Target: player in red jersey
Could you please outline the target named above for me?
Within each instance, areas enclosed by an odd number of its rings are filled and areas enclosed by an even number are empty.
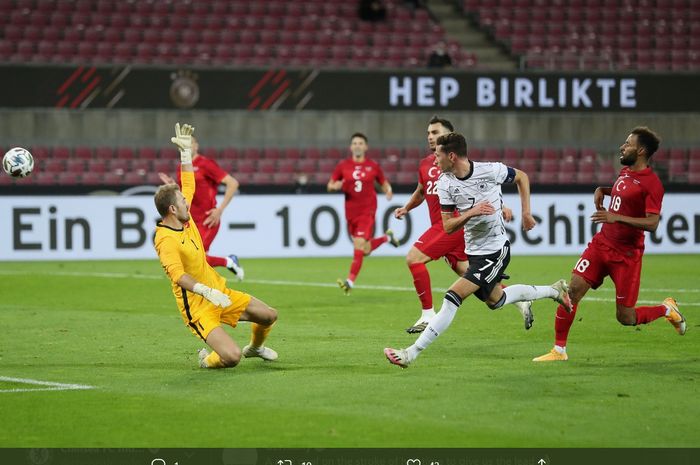
[[[198,152],[199,146],[197,140],[192,136],[193,165],[195,176],[196,189],[190,209],[190,214],[198,228],[206,253],[219,230],[221,215],[232,199],[239,186],[239,182],[232,176],[225,171],[213,160],[202,155]],[[224,257],[212,256],[207,253],[206,258],[209,265],[213,267],[219,266],[227,268],[233,272],[240,281],[244,279],[244,270],[240,265],[238,257],[233,254]],[[217,189],[220,184],[224,184],[226,187],[222,203],[218,207],[216,201]],[[176,183],[174,179],[164,173],[158,173],[162,181],[167,184]],[[180,184],[180,171],[177,172],[177,183]]]
[[[569,287],[572,309],[570,313],[562,306],[558,307],[555,320],[555,347],[548,353],[532,360],[538,362],[567,360],[566,345],[568,334],[576,313],[578,304],[590,288],[598,289],[606,276],[610,277],[615,285],[616,293],[617,319],[622,325],[633,325],[646,324],[664,316],[681,336],[686,332],[686,322],[674,298],[668,297],[659,305],[635,307],[638,298],[644,243],[644,231],[655,232],[659,223],[664,189],[658,177],[649,166],[649,160],[659,147],[660,138],[647,127],[635,127],[620,148],[620,163],[624,165],[613,187],[598,187],[594,194],[594,203],[597,211],[592,215],[592,222],[604,225],[590,242],[573,269]],[[603,203],[605,195],[611,196],[609,208],[605,210]]]
[[[429,122],[427,133],[428,144],[433,152],[421,160],[419,167],[419,179],[416,189],[406,204],[394,211],[394,216],[400,220],[411,210],[417,207],[425,200],[429,211],[431,225],[414,244],[406,256],[406,263],[413,277],[415,289],[422,306],[422,313],[418,320],[406,331],[410,333],[420,333],[426,328],[431,319],[435,315],[430,276],[426,266],[429,262],[443,258],[458,275],[463,275],[468,267],[468,261],[463,234],[448,234],[444,231],[440,205],[436,187],[441,171],[436,164],[435,152],[437,138],[454,131],[451,121],[434,115]],[[530,302],[519,302],[515,304],[524,318],[526,330],[531,327],[533,320]],[[512,218],[512,211],[504,206],[504,219],[509,222]]]
[[[369,254],[375,249],[388,241],[395,247],[400,246],[390,229],[383,235],[372,239],[377,205],[375,182],[379,184],[387,199],[391,200],[393,194],[391,185],[385,176],[380,166],[376,161],[367,159],[365,155],[368,149],[368,139],[363,133],[356,133],[351,136],[350,149],[353,157],[340,161],[335,168],[327,185],[328,192],[344,191],[345,197],[345,214],[350,233],[353,238],[354,254],[349,273],[345,280],[339,279],[338,284],[347,296],[353,287],[361,268],[364,256]]]

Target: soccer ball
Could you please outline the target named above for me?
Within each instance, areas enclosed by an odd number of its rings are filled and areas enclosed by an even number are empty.
[[[21,178],[28,176],[32,171],[34,167],[34,161],[33,157],[29,151],[20,147],[16,147],[7,151],[4,155],[2,165],[5,172],[11,176]]]

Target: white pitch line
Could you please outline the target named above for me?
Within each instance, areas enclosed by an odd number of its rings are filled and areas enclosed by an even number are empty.
[[[42,388],[20,389],[0,389],[0,393],[9,393],[30,392],[38,392],[55,391],[78,390],[76,389],[72,389],[60,388],[56,387],[54,388]],[[92,387],[80,388],[83,389],[92,389]]]
[[[8,270],[0,270],[0,275],[34,275],[41,274],[55,276],[92,277],[102,278],[164,280],[168,280],[164,275],[150,275],[127,273],[101,272],[64,272],[54,271],[12,272]],[[308,287],[336,288],[338,284],[332,283],[327,283],[299,281],[252,279],[247,279],[244,283]],[[365,284],[363,285],[356,285],[354,289],[379,290],[409,292],[415,292],[415,288],[402,286],[374,285]],[[700,289],[693,289],[645,288],[640,290],[640,293],[700,293]],[[584,301],[615,302],[615,299],[589,296],[585,296]],[[687,302],[683,301],[678,303],[683,306],[700,306],[700,302]],[[657,304],[658,300],[638,300],[638,304]],[[434,288],[434,292],[446,292],[446,288]],[[613,288],[604,288],[600,291],[613,291]]]
[[[0,376],[0,382],[9,382],[21,384],[26,384],[40,386],[46,386],[48,387],[33,388],[0,389],[0,393],[15,392],[56,391],[71,390],[83,390],[94,389],[94,386],[75,384],[69,384],[54,382],[37,380],[33,379],[17,378]]]
[[[163,275],[148,275],[128,273],[96,272],[76,272],[54,271],[26,271],[14,272],[7,270],[0,270],[0,275],[38,275],[63,276],[86,277],[111,278],[149,279],[168,279]]]

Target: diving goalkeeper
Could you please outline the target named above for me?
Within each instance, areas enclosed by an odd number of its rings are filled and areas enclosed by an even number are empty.
[[[277,312],[261,301],[245,293],[228,289],[224,278],[208,265],[201,237],[189,213],[189,206],[195,191],[195,183],[191,152],[193,127],[185,123],[181,128],[178,122],[175,127],[176,136],[170,139],[180,149],[182,192],[177,184],[161,185],[154,196],[155,205],[162,219],[157,225],[155,237],[155,248],[164,269],[171,281],[173,293],[185,323],[194,334],[206,342],[213,352],[204,348],[199,351],[199,363],[202,368],[216,368],[235,367],[242,357],[259,357],[265,360],[275,360],[279,355],[273,350],[263,345],[277,317]],[[221,327],[222,322],[236,328],[238,321],[252,321],[252,334],[250,343],[241,350],[234,340]]]

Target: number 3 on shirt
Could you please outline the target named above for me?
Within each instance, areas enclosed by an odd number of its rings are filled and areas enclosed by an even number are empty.
[[[362,190],[362,181],[358,180],[356,180],[355,183],[354,191],[357,192],[361,192]]]

